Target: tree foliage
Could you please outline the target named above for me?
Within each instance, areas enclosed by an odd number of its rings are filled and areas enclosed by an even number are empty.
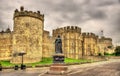
[[[120,46],[117,46],[115,50],[115,52],[116,56],[120,56]]]

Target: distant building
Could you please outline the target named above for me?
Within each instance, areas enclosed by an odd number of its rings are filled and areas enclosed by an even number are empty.
[[[110,53],[108,54],[114,53],[114,47],[112,43],[112,39],[111,38],[107,38],[103,36],[99,39],[99,47],[100,51],[104,56],[104,53]]]

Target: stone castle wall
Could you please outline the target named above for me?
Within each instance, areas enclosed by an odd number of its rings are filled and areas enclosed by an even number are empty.
[[[82,38],[81,33],[81,28],[80,28],[76,26],[68,26],[66,27],[60,28],[53,30],[53,37],[55,37],[56,38],[59,34],[61,36],[62,40],[62,45],[63,47],[62,48],[64,53],[66,57],[70,58],[74,58],[77,59],[81,58],[81,51],[82,53],[81,49],[82,50],[81,46],[82,48],[81,41]]]
[[[81,33],[81,28],[80,28],[76,26],[66,26],[68,27],[58,28],[53,30],[53,36],[56,37],[57,37],[58,33],[60,35],[64,33],[70,32],[74,32]]]
[[[114,53],[114,48],[112,43],[112,39],[111,38],[101,37],[99,40],[99,47],[101,51],[102,55],[104,55],[104,52],[109,53]]]
[[[22,6],[19,12],[16,8],[14,15],[14,28],[13,37],[13,41],[12,46],[13,44],[12,51],[13,55],[15,53],[19,53],[23,51],[27,54],[24,57],[24,62],[26,63],[37,62],[41,60],[42,56],[42,44],[43,40],[42,42],[43,31],[44,23],[43,25],[44,21],[44,16],[42,15],[38,12],[36,13],[37,12],[33,12],[29,11],[31,12],[24,11],[24,9]],[[20,63],[21,61],[21,59],[18,59],[21,57],[14,57],[14,55],[11,61],[13,63]]]
[[[98,36],[97,36],[93,33],[82,33],[84,44],[84,55],[87,56],[97,55],[99,50],[98,45]]]
[[[77,59],[82,58],[83,55],[86,56],[98,55],[99,50],[98,43],[98,36],[97,36],[93,33],[81,33],[81,28],[80,28],[76,26],[66,26],[68,27],[60,28],[53,30],[53,37],[57,37],[59,35],[61,36],[63,43],[62,42],[63,47],[62,48],[66,57],[71,58],[73,58]]]
[[[83,57],[83,56],[87,56],[98,55],[98,53],[103,53],[108,50],[108,51],[111,50],[108,46],[113,46],[112,43],[112,39],[110,38],[100,38],[99,40],[98,36],[93,33],[83,33],[81,32],[81,28],[76,26],[68,26],[60,28],[54,29],[52,33],[53,33],[53,36],[50,36],[48,31],[43,30],[44,28],[44,15],[40,13],[40,11],[35,12],[24,10],[24,7],[21,7],[19,11],[18,9],[15,10],[13,19],[14,21],[14,30],[12,33],[9,28],[5,31],[0,32],[0,59],[3,60],[8,59],[6,60],[11,60],[12,63],[21,63],[21,57],[17,54],[23,51],[27,54],[25,55],[24,56],[24,63],[32,63],[41,61],[42,57],[52,57],[55,51],[55,39],[56,39],[58,35],[60,35],[62,39],[62,45],[63,52],[67,58],[79,59]]]
[[[42,57],[52,57],[52,55],[53,55],[55,51],[53,50],[55,50],[54,46],[55,48],[54,43],[54,38],[50,36],[49,32],[44,30],[43,37],[43,48]]]
[[[0,60],[10,60],[11,59],[12,47],[12,33],[8,28],[8,32],[7,30],[5,31],[0,32]]]

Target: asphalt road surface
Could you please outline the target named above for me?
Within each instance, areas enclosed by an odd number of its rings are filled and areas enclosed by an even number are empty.
[[[105,61],[93,63],[86,64],[76,65],[72,65],[68,66],[69,70],[71,71],[67,76],[120,76],[120,59],[112,59],[109,61]],[[45,68],[30,68],[26,70],[21,70],[15,71],[11,69],[12,70],[4,70],[0,72],[0,76],[41,76],[50,69],[47,67],[43,67]],[[53,76],[51,75],[45,75],[48,76]],[[56,76],[58,75],[53,75]],[[65,76],[67,75],[63,75]]]
[[[22,70],[18,69],[20,70],[15,70],[11,69],[0,71],[0,76],[40,76],[40,74],[44,74],[49,68],[45,67],[43,68],[27,68],[26,70]]]
[[[99,65],[92,66],[83,68],[77,68],[76,71],[75,71],[68,75],[71,76],[120,76],[120,60],[117,61],[117,60],[114,62],[110,62]],[[93,65],[94,65],[94,64],[93,63]]]

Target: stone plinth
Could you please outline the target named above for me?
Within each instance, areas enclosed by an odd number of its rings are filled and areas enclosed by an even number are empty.
[[[65,59],[64,54],[54,54],[53,57],[53,63],[64,63],[64,57]]]
[[[50,71],[67,71],[67,66],[65,64],[61,64],[55,63],[56,64],[52,64],[50,68]]]
[[[53,57],[53,64],[52,64],[48,73],[49,74],[55,74],[53,75],[58,74],[66,74],[68,69],[68,68],[64,62],[64,57],[65,59],[64,54],[54,54]]]

